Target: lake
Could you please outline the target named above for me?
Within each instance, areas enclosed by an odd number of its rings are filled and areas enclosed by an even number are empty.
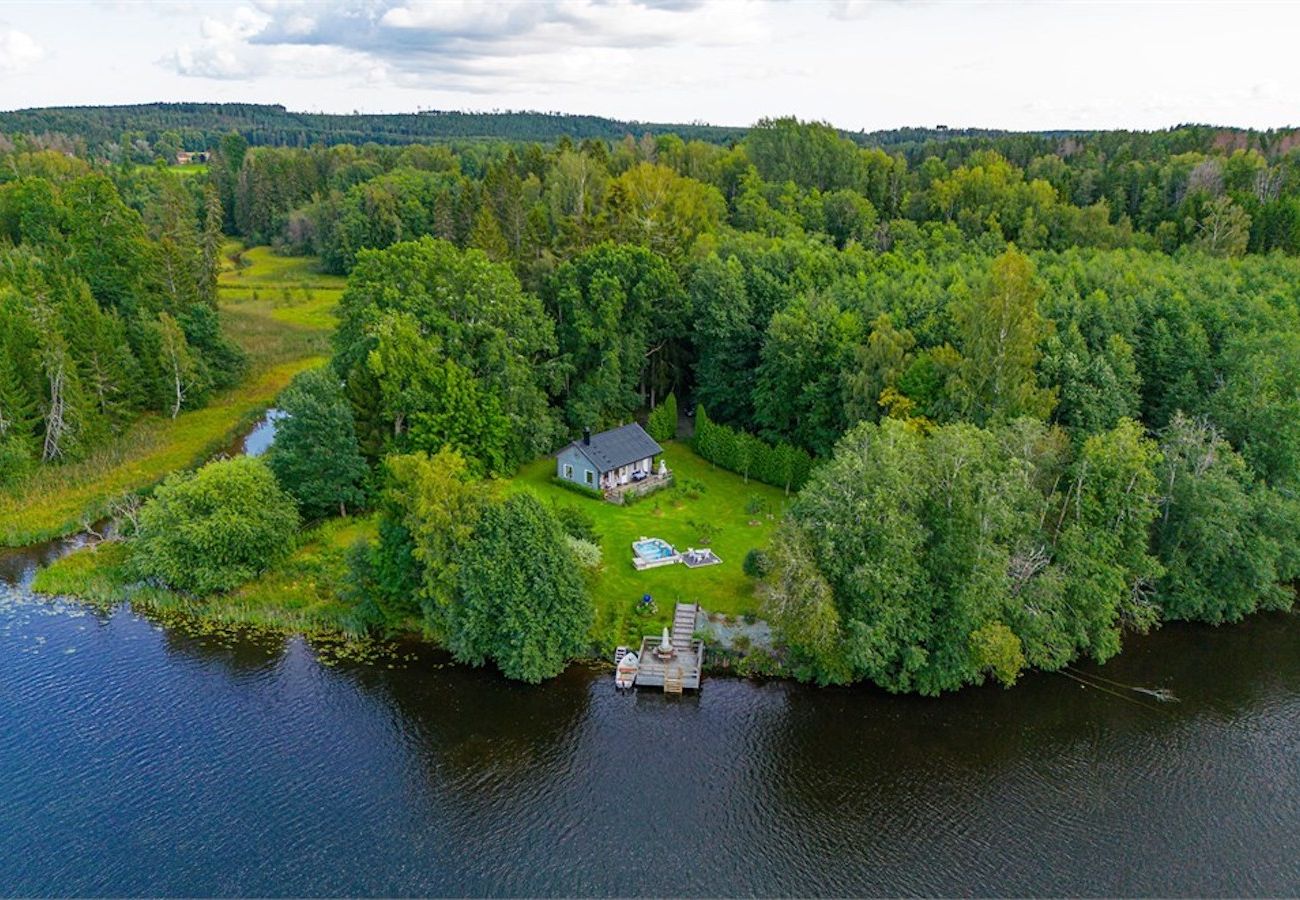
[[[1080,670],[1116,682],[1110,694],[1060,675],[1030,675],[1015,690],[975,689],[935,700],[893,697],[868,688],[822,690],[790,684],[707,678],[698,697],[616,693],[610,674],[577,666],[540,688],[511,684],[491,672],[451,666],[439,654],[413,649],[392,663],[323,665],[302,641],[193,637],[160,628],[125,609],[103,616],[75,604],[32,598],[25,587],[37,562],[61,552],[58,543],[42,550],[0,553],[0,888],[6,895],[639,894],[1296,894],[1300,889],[1300,616],[1270,614],[1230,628],[1175,627],[1128,641],[1124,655],[1105,667]],[[1171,689],[1180,702],[1162,703],[1119,684]]]

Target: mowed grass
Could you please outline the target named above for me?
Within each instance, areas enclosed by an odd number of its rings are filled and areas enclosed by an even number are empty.
[[[151,487],[173,471],[193,467],[223,448],[262,413],[292,378],[304,369],[325,363],[335,322],[334,313],[345,279],[314,273],[315,259],[274,257],[265,247],[242,252],[243,268],[228,264],[218,280],[221,315],[226,334],[248,354],[249,370],[242,383],[214,397],[204,408],[184,412],[174,420],[160,415],[143,415],[122,433],[76,463],[41,467],[20,485],[0,495],[0,546],[20,546],[70,533],[104,516],[115,498]],[[239,252],[239,245],[230,245],[229,252]],[[262,289],[255,296],[250,285]],[[290,288],[288,296],[276,288]]]
[[[577,506],[593,519],[602,537],[603,564],[592,583],[596,617],[592,640],[603,648],[632,643],[670,623],[675,602],[697,602],[707,611],[736,616],[757,613],[754,581],[742,572],[743,557],[752,549],[766,546],[787,500],[782,491],[717,468],[693,453],[686,445],[673,442],[665,445],[665,459],[676,476],[677,486],[646,497],[625,507],[580,495],[554,484],[555,460],[548,457],[529,464],[507,483],[507,491],[530,491],[548,504]],[[710,547],[723,561],[721,565],[692,569],[680,564],[640,571],[633,568],[631,543],[643,536],[662,538],[680,551],[704,546],[701,529],[713,526]],[[644,618],[634,611],[643,594],[651,593],[658,607],[658,615]],[[704,486],[696,498],[689,497],[682,486],[693,481]]]

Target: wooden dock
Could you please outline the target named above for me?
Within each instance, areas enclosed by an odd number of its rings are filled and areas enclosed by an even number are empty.
[[[673,625],[670,634],[670,641],[676,653],[672,659],[663,662],[655,656],[654,650],[661,643],[662,635],[648,635],[643,638],[639,653],[640,667],[635,680],[636,686],[662,687],[665,693],[682,693],[684,689],[699,690],[704,656],[704,642],[693,638],[698,611],[698,604],[679,604],[675,608]]]

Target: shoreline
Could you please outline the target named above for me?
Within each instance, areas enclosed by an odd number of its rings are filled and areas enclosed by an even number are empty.
[[[335,663],[342,660],[379,664],[406,646],[448,655],[450,665],[465,665],[450,659],[449,650],[415,628],[376,637],[354,635],[341,626],[321,622],[289,621],[289,609],[277,609],[286,617],[278,622],[271,618],[238,617],[230,612],[242,608],[236,603],[229,603],[239,591],[221,597],[189,598],[173,591],[135,583],[130,585],[115,577],[122,560],[115,558],[127,545],[113,538],[97,538],[83,531],[14,550],[36,555],[60,553],[37,568],[30,590],[39,599],[63,599],[109,615],[123,609],[146,620],[190,636],[221,635],[242,637],[253,640],[302,638],[317,654]],[[709,642],[709,656],[702,673],[711,677],[779,679],[797,682],[778,655],[765,645],[746,650]],[[570,663],[614,672],[613,647],[594,649],[572,659]],[[95,559],[100,552],[116,554],[108,560]],[[59,542],[69,542],[62,550],[50,546]],[[77,537],[90,538],[86,543],[77,543]],[[217,608],[201,608],[219,602]]]
[[[43,574],[52,570],[64,574],[54,566],[66,560],[84,558],[106,546],[125,547],[123,543],[106,538],[78,544],[77,539],[88,535],[84,532],[13,550],[38,555],[52,551],[51,545],[62,541],[68,545],[38,568],[29,592],[41,601],[63,599],[109,615],[121,610],[189,637],[222,637],[255,641],[301,639],[324,666],[346,663],[392,667],[397,662],[409,662],[424,652],[446,657],[437,664],[476,669],[491,669],[488,665],[476,667],[454,660],[446,648],[414,628],[379,637],[351,635],[340,627],[232,619],[190,608],[186,604],[210,602],[211,598],[193,600],[167,590],[138,585],[113,584],[104,572],[110,567],[89,567],[82,570],[82,589],[55,589],[38,586]],[[707,677],[759,681],[779,681],[811,687],[865,687],[883,691],[887,690],[865,678],[846,685],[821,685],[797,678],[781,655],[765,646],[744,650],[709,643],[709,659],[702,671]],[[1218,625],[1186,620],[1171,620],[1159,623],[1146,632],[1128,632],[1127,637],[1145,637],[1168,626],[1208,629],[1237,626],[1260,617],[1259,612],[1236,622]],[[571,658],[569,667],[577,665],[607,673],[615,671],[611,648]],[[1063,674],[1060,670],[1028,669],[1021,676]],[[1300,607],[1275,612],[1283,616],[1300,616]],[[943,692],[940,696],[951,696],[982,685],[965,685],[961,690]],[[1087,659],[1075,659],[1065,667],[1094,662]],[[906,696],[927,696],[911,690]]]

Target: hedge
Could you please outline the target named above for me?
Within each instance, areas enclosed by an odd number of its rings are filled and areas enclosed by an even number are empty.
[[[670,393],[663,401],[651,411],[648,418],[646,430],[653,439],[659,442],[669,441],[676,438],[678,423],[678,408],[675,394]]]
[[[697,406],[693,446],[698,455],[720,467],[755,480],[790,491],[800,489],[807,480],[813,465],[813,458],[806,451],[786,443],[771,445],[752,435],[710,420],[703,406]]]

